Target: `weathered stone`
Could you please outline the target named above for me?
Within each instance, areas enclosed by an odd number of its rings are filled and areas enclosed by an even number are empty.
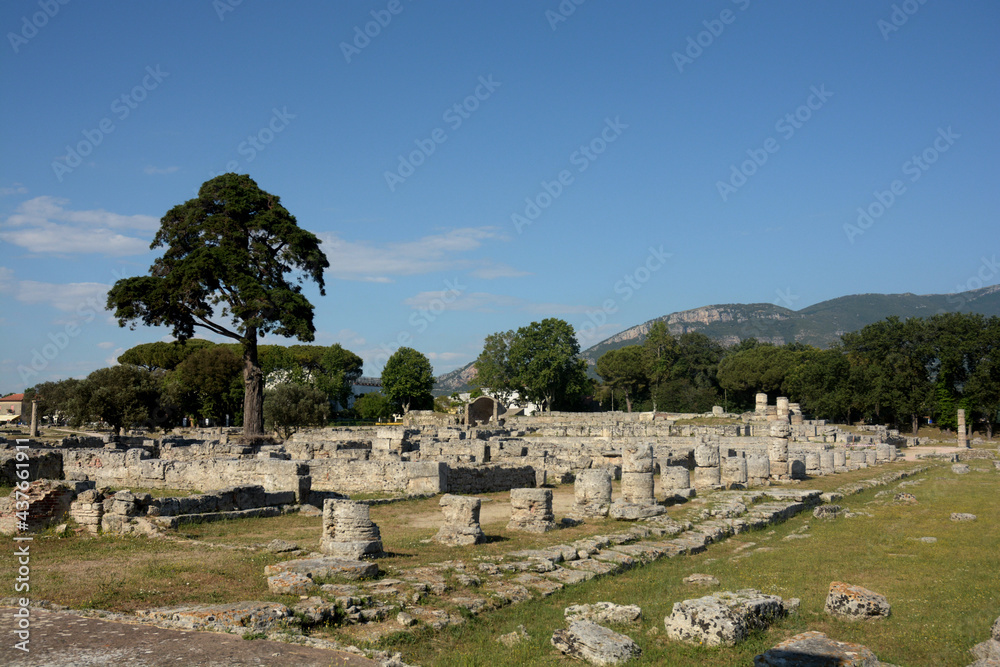
[[[995,667],[1000,664],[1000,641],[993,639],[989,639],[976,645],[969,651],[977,658],[977,661],[968,667]]]
[[[305,574],[292,571],[284,571],[272,576],[267,577],[268,588],[271,593],[285,595],[303,595],[307,594],[317,586],[313,579]]]
[[[748,475],[746,458],[740,457],[727,457],[722,460],[720,468],[720,482],[730,488],[742,488],[747,482]]]
[[[615,500],[611,505],[609,514],[613,519],[632,521],[649,518],[661,515],[666,512],[666,508],[657,504],[637,504],[629,503],[619,500]]]
[[[324,501],[323,524],[321,542],[321,551],[346,560],[356,560],[364,556],[379,556],[382,552],[382,545],[379,527],[370,520],[370,509],[368,505],[347,500],[328,499]]]
[[[301,549],[297,544],[288,541],[276,539],[265,545],[264,549],[269,552],[274,553],[284,553]]]
[[[695,467],[694,474],[693,484],[696,489],[705,489],[720,485],[721,481],[721,472],[719,466],[713,466],[709,467]]]
[[[970,471],[970,465],[962,463],[952,465],[951,469],[953,473],[958,474],[968,474]]]
[[[712,444],[707,444],[703,443],[698,445],[694,449],[695,466],[702,467],[718,467],[720,464],[720,459],[719,446]]]
[[[725,645],[732,646],[746,638],[749,633],[757,629],[767,628],[773,621],[785,615],[783,600],[777,596],[764,594],[757,590],[747,589],[735,592],[719,592],[709,596],[675,603],[670,615],[663,620],[669,638],[692,643],[713,646]]]
[[[824,609],[827,613],[849,620],[889,617],[891,612],[890,605],[884,596],[862,587],[836,581],[831,583]]]
[[[640,446],[630,446],[623,448],[622,455],[622,473],[654,473],[654,464],[653,449],[651,445],[642,445]]]
[[[762,485],[770,476],[770,460],[767,455],[757,454],[751,454],[746,457],[748,483],[756,485]]]
[[[530,638],[528,633],[523,625],[518,625],[514,631],[497,637],[497,641],[509,648],[510,648]]]
[[[537,533],[542,533],[555,529],[554,516],[552,509],[552,491],[548,489],[523,488],[510,490],[511,506],[511,518],[507,526],[508,530]]]
[[[556,630],[551,639],[551,643],[564,654],[586,661],[594,665],[616,665],[640,655],[642,651],[631,638],[589,621],[583,620],[570,621],[568,629]]]
[[[603,623],[617,625],[626,625],[638,623],[641,619],[641,608],[636,605],[619,605],[609,602],[598,602],[591,604],[582,604],[570,606],[564,609],[564,615],[568,621],[577,620],[588,620],[598,624]]]
[[[794,636],[776,645],[754,658],[754,667],[879,667],[880,663],[872,652],[862,645],[832,640],[821,632],[809,631]]]
[[[818,452],[806,452],[804,455],[804,461],[807,473],[811,475],[817,475],[821,473],[820,462],[820,456]]]
[[[835,474],[835,468],[834,453],[831,451],[824,451],[819,453],[819,468],[822,475]]]
[[[916,497],[909,493],[897,493],[894,497],[894,501],[898,503],[905,504],[915,504],[918,502]]]
[[[966,513],[952,513],[950,517],[952,521],[959,522],[965,522],[978,520],[976,514]]]
[[[621,484],[622,500],[626,503],[640,505],[650,505],[656,503],[654,492],[654,477],[652,472],[627,472],[623,471],[622,475]]]
[[[768,457],[772,464],[772,468],[780,468],[780,466],[774,466],[773,463],[783,463],[788,461],[788,442],[787,438],[781,437],[772,437],[768,446]]]
[[[274,576],[284,572],[292,572],[304,575],[313,579],[340,578],[352,580],[372,578],[377,576],[379,569],[377,564],[367,561],[347,560],[331,557],[322,557],[320,558],[298,559],[286,561],[265,567],[265,576]]]
[[[439,503],[443,511],[445,522],[434,537],[436,542],[450,546],[466,546],[483,542],[486,538],[480,526],[480,520],[481,498],[469,497],[446,494],[441,499]]]
[[[574,514],[584,517],[606,517],[610,509],[612,494],[612,481],[610,473],[605,469],[597,468],[584,470],[577,473],[574,485],[575,504],[573,510]]]
[[[673,493],[677,493],[691,488],[691,479],[690,472],[686,467],[675,465],[661,466],[661,484],[663,488],[668,494]]]
[[[683,583],[704,586],[712,586],[719,585],[719,580],[711,575],[695,573],[683,578]]]
[[[813,516],[816,518],[827,519],[827,518],[831,519],[836,518],[842,513],[842,509],[841,505],[829,504],[816,507],[813,511]]]
[[[994,640],[1000,641],[1000,618],[999,616],[992,626],[991,631],[991,635]]]

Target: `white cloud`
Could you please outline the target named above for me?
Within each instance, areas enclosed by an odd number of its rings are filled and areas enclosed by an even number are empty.
[[[125,216],[100,209],[75,211],[64,208],[68,200],[47,196],[40,196],[22,203],[14,214],[8,217],[0,226],[0,239],[35,253],[65,254],[96,253],[116,256],[148,253],[152,230],[158,229],[159,221],[152,216],[140,215]],[[141,237],[131,236],[126,233],[147,232]]]
[[[499,240],[504,237],[493,227],[460,228],[410,241],[377,244],[365,241],[355,242],[347,241],[332,233],[318,235],[323,241],[322,249],[330,262],[329,273],[338,279],[380,282],[391,282],[390,276],[415,275],[447,270],[473,268],[473,261],[457,256],[479,249],[487,240]]]
[[[110,349],[114,347],[114,343],[109,341],[104,341],[106,342],[101,342],[97,344],[97,347],[101,349]]]
[[[152,165],[148,165],[143,170],[145,174],[152,175],[164,175],[173,173],[179,170],[179,166],[172,166],[161,168]]]
[[[16,299],[26,304],[45,304],[64,312],[77,313],[81,310],[90,309],[103,310],[106,302],[109,285],[98,283],[80,283],[58,284],[27,280],[18,282],[14,290]]]
[[[0,187],[0,197],[18,194],[28,194],[28,189],[24,185],[18,182],[14,182],[11,187]]]
[[[430,361],[433,361],[446,363],[453,362],[457,360],[468,360],[469,356],[466,352],[444,352],[440,353],[428,352],[426,355]]]
[[[479,263],[481,264],[471,272],[471,275],[478,278],[488,280],[500,278],[521,277],[531,275],[531,272],[522,271],[505,264],[489,261]]]

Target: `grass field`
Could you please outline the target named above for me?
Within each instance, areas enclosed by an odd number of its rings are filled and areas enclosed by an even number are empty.
[[[403,652],[405,661],[421,665],[535,665],[570,664],[548,642],[554,630],[565,626],[562,609],[571,604],[604,600],[643,607],[641,626],[622,629],[644,649],[636,665],[750,665],[753,655],[798,632],[819,629],[837,640],[864,643],[885,661],[899,665],[967,665],[972,659],[967,649],[986,638],[1000,611],[1000,477],[990,461],[972,461],[970,475],[955,475],[948,464],[940,464],[910,480],[849,497],[840,504],[873,515],[822,521],[805,513],[785,523],[714,544],[703,554],[663,560],[615,577],[606,577],[562,590],[549,597],[469,618],[465,624],[434,633],[425,628],[384,638],[379,646]],[[75,607],[128,611],[187,603],[268,600],[292,604],[299,598],[268,593],[263,568],[286,557],[246,548],[278,538],[293,541],[308,550],[318,550],[321,518],[293,514],[280,517],[181,525],[175,541],[153,539],[40,535],[31,544],[31,596]],[[473,561],[516,550],[569,542],[589,535],[621,531],[623,524],[604,519],[538,536],[507,532],[504,520],[483,518],[488,543],[458,550],[426,542],[436,531],[440,515],[436,497],[375,506],[370,513],[381,529],[385,549],[393,555],[378,562],[388,577],[400,569],[457,558]],[[722,590],[749,588],[802,600],[800,612],[734,649],[705,649],[667,641],[662,623],[674,602]],[[828,618],[822,610],[829,583],[836,580],[861,585],[886,595],[892,605],[892,617],[873,623],[853,624]],[[825,490],[915,464],[897,463],[810,480],[802,486]],[[524,624],[531,639],[509,650],[494,639]],[[716,576],[721,586],[709,589],[682,584],[682,578],[696,571]],[[507,501],[509,493],[485,494],[484,518]],[[0,567],[0,589],[14,594],[14,567]],[[675,519],[700,511],[701,504],[691,503],[668,510]],[[951,523],[951,512],[971,512],[979,517],[974,523]],[[914,494],[918,502],[910,506],[892,501],[899,490]],[[321,634],[342,639],[348,637],[335,629]],[[916,540],[927,535],[938,539],[933,545]],[[784,540],[793,533],[810,535],[804,539]],[[556,494],[572,494],[572,486],[564,486]],[[423,603],[438,604],[433,595]]]

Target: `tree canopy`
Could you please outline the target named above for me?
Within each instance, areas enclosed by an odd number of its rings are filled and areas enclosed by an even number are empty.
[[[308,278],[317,284],[321,295],[325,293],[324,271],[329,265],[316,236],[298,226],[295,218],[280,204],[279,198],[260,189],[249,176],[228,173],[204,182],[197,197],[172,208],[161,220],[161,225],[150,248],[164,247],[163,255],[154,262],[148,275],[118,280],[108,293],[108,308],[114,311],[120,325],[169,326],[175,338],[182,341],[193,337],[196,326],[237,341],[241,344],[244,369],[244,436],[263,435],[263,377],[258,358],[258,337],[269,333],[309,341],[314,338],[313,307],[302,293],[302,283]]]
[[[552,317],[520,328],[515,333],[509,345],[509,362],[515,373],[516,384],[523,397],[542,405],[546,411],[551,411],[554,405],[572,400],[582,395],[589,387],[586,371],[586,362],[579,358],[580,349],[573,327],[563,320]]]
[[[639,392],[645,388],[649,381],[647,373],[646,356],[644,349],[636,344],[608,351],[597,360],[596,371],[601,377],[611,390],[620,390],[624,395],[628,412],[632,412],[632,400]]]
[[[408,412],[412,406],[419,405],[432,404],[431,390],[434,384],[433,370],[426,356],[414,349],[406,347],[400,347],[387,360],[381,376],[383,394],[391,401],[401,406],[404,413]]]

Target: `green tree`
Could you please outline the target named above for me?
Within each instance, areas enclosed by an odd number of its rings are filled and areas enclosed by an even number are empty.
[[[624,396],[628,412],[632,412],[632,401],[647,384],[646,363],[646,356],[642,347],[638,345],[633,345],[607,351],[596,362],[596,372],[612,390],[620,390]]]
[[[312,279],[319,287],[320,294],[326,294],[323,272],[329,265],[316,236],[298,226],[294,217],[280,204],[279,198],[260,189],[249,176],[229,173],[209,180],[200,187],[198,197],[173,208],[161,219],[161,225],[150,248],[165,247],[164,254],[151,266],[150,275],[118,280],[108,293],[107,307],[113,310],[120,326],[130,325],[169,326],[177,340],[192,339],[196,326],[237,341],[241,345],[244,381],[244,437],[263,435],[263,376],[258,357],[258,338],[268,333],[310,341],[314,338],[313,307],[302,293],[302,278]],[[228,327],[214,320],[217,315],[230,320]],[[299,279],[290,283],[287,274],[295,272]]]
[[[772,398],[786,391],[786,379],[799,361],[801,353],[786,346],[781,347],[770,344],[759,344],[752,347],[747,347],[734,353],[730,352],[719,362],[717,373],[719,385],[728,392],[729,399],[744,409],[751,409],[755,403],[755,394],[759,392],[768,393]]]
[[[676,363],[679,353],[677,341],[670,333],[665,323],[661,320],[656,322],[650,327],[643,345],[645,360],[646,373],[650,387],[653,401],[653,412],[657,410],[657,395],[665,382],[670,378],[673,365]]]
[[[77,386],[68,407],[71,413],[71,425],[78,427],[87,421],[98,420],[106,422],[119,435],[123,427],[147,421],[161,398],[159,384],[151,372],[140,367],[128,365],[119,365],[95,370]]]
[[[580,351],[573,327],[562,319],[548,318],[518,329],[510,345],[510,362],[516,373],[516,383],[525,398],[544,406],[545,411],[551,411],[556,404],[571,401],[585,393],[590,386],[586,373],[586,362],[578,357]]]
[[[81,381],[73,378],[63,380],[43,382],[25,390],[25,399],[22,414],[27,415],[26,419],[30,420],[32,400],[37,396],[39,401],[38,410],[39,419],[47,417],[53,422],[60,421],[69,415],[75,400],[76,393]]]
[[[503,404],[509,404],[511,397],[518,389],[516,372],[511,362],[510,354],[511,346],[516,337],[516,332],[512,331],[494,333],[485,338],[483,350],[475,362],[476,376],[472,383],[477,388],[488,390]]]
[[[208,419],[223,419],[227,414],[235,417],[240,411],[243,397],[242,368],[241,360],[226,346],[218,345],[197,350],[188,356],[167,376],[165,383],[169,396],[184,412]]]
[[[796,363],[787,373],[783,385],[789,397],[800,404],[803,412],[817,418],[840,422],[850,422],[851,395],[850,374],[850,364],[840,344],[825,350],[811,348],[800,353]]]
[[[126,364],[139,366],[151,371],[160,370],[172,370],[186,358],[190,355],[199,350],[216,346],[212,342],[202,339],[195,338],[185,341],[164,342],[160,341],[137,345],[127,350],[117,358],[118,364]]]
[[[400,405],[405,415],[414,405],[432,403],[431,391],[434,384],[433,370],[427,357],[413,348],[401,347],[393,353],[387,361],[381,375],[383,392],[393,402]]]
[[[330,409],[329,400],[322,391],[306,385],[296,384],[281,384],[264,392],[263,410],[266,428],[273,430],[286,440],[299,427],[325,425],[329,419]]]
[[[1000,317],[991,317],[984,322],[972,356],[973,369],[964,388],[968,402],[983,418],[988,438],[993,438],[993,426],[1000,414]]]
[[[390,419],[393,414],[393,403],[386,396],[379,392],[369,392],[361,395],[356,398],[353,405],[353,409],[359,418],[366,421],[382,421]]]

